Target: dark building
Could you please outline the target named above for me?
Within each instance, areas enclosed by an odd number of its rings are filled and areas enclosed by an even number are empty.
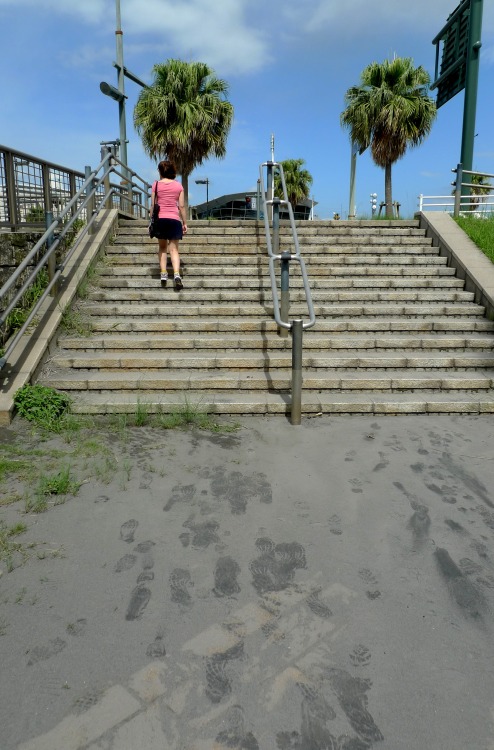
[[[257,193],[250,192],[238,193],[225,195],[191,207],[191,214],[193,219],[204,219],[208,218],[220,220],[245,219],[250,219],[254,220],[258,218],[257,205]],[[301,220],[308,220],[311,216],[312,207],[318,204],[309,199],[307,199],[296,205],[294,212],[294,218]],[[288,211],[280,209],[280,219],[289,219]],[[263,218],[261,205],[260,210],[260,218]]]

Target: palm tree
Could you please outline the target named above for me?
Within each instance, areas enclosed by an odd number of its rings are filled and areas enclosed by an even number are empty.
[[[493,188],[492,184],[488,180],[484,174],[473,174],[471,177],[471,186],[470,190],[471,194],[470,200],[472,204],[477,205],[486,200],[490,192]]]
[[[360,85],[349,88],[345,96],[346,108],[341,115],[341,124],[350,131],[351,140],[361,152],[370,146],[373,161],[385,170],[385,200],[387,217],[392,217],[392,165],[405,154],[407,148],[419,145],[429,133],[436,116],[436,103],[428,95],[431,76],[420,66],[415,69],[412,58],[397,58],[380,63],[374,62],[367,66],[361,74]]]
[[[301,169],[305,163],[305,159],[290,159],[280,162],[283,170],[288,199],[291,204],[293,209],[295,209],[296,204],[308,197],[313,180],[312,176],[307,169]],[[275,172],[275,178],[274,183],[275,195],[280,198],[283,198],[281,180],[278,172]]]
[[[150,87],[142,90],[134,109],[134,124],[147,154],[154,159],[168,158],[174,162],[182,179],[185,201],[188,205],[188,177],[194,168],[211,156],[222,158],[226,155],[226,143],[233,119],[233,106],[226,98],[228,86],[224,80],[217,78],[210,67],[200,62],[186,62],[175,59],[170,59],[166,62],[153,66],[154,82]]]

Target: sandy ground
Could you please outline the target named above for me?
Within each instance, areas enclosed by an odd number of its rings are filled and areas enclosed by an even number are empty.
[[[238,431],[223,435],[195,429],[166,431],[148,427],[128,429],[124,435],[93,429],[92,438],[102,446],[88,457],[71,459],[74,475],[84,481],[76,495],[40,514],[25,513],[25,500],[0,507],[0,518],[7,526],[23,520],[29,529],[17,539],[30,546],[27,560],[10,571],[0,562],[0,747],[4,750],[204,750],[209,749],[278,750],[494,750],[494,454],[492,417],[400,417],[315,417],[294,428],[282,417],[241,419]],[[34,442],[63,466],[72,447],[56,436],[42,443],[18,421],[0,434],[3,447]],[[1,492],[27,492],[24,483],[9,481]]]

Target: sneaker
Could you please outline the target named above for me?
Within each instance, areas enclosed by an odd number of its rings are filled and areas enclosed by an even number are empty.
[[[174,282],[175,290],[179,291],[183,289],[183,284],[180,275],[176,274],[174,278]]]
[[[168,280],[168,274],[165,272],[161,272],[160,278],[162,286],[166,286],[166,284]]]

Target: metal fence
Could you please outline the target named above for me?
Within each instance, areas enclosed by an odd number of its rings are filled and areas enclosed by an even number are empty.
[[[6,333],[5,349],[0,357],[0,371],[7,363],[10,356],[21,337],[27,330],[47,296],[51,295],[56,298],[66,265],[87,234],[94,234],[96,227],[96,222],[102,211],[116,207],[127,218],[147,218],[150,184],[125,165],[108,149],[102,149],[101,163],[93,170],[87,166],[81,180],[79,190],[69,199],[61,195],[64,200],[63,208],[53,202],[53,194],[49,191],[49,202],[41,207],[47,205],[53,210],[47,210],[44,219],[46,226],[38,241],[27,253],[0,289],[0,333],[3,342]],[[24,323],[13,331],[9,330],[9,317],[22,303],[25,297],[43,275],[47,275],[47,285],[43,284],[44,290],[30,309]],[[79,225],[83,225],[75,238],[74,244],[70,247],[62,258],[57,257],[64,238]],[[29,195],[38,197],[40,187],[45,188],[47,184],[45,180],[36,185],[37,173],[33,172],[36,176],[30,181],[37,190],[23,191],[23,198]],[[16,212],[27,204],[19,200],[19,194],[14,202]],[[119,186],[111,185],[111,178],[115,176],[122,178]],[[25,221],[26,226],[36,223]],[[81,174],[71,173],[77,178]]]
[[[65,208],[80,191],[86,179],[86,172],[80,172],[45,161],[32,156],[0,145],[0,228],[11,230],[44,228],[46,224],[46,214],[49,213],[55,218],[61,215]],[[112,184],[111,207],[129,211],[128,181],[122,180],[121,184]],[[133,191],[131,214],[136,217],[144,215],[140,208],[142,191]],[[71,207],[71,212],[74,216],[81,203],[81,199]],[[101,197],[106,193],[102,184],[97,190],[97,197]],[[85,211],[81,218],[88,220]]]
[[[465,170],[460,163],[451,171],[457,175],[455,181],[451,183],[454,189],[450,195],[418,195],[419,205],[419,211],[440,210],[450,213],[454,216],[465,215],[470,215],[480,218],[488,218],[494,215],[494,185],[483,180],[494,179],[494,175],[475,171]]]

